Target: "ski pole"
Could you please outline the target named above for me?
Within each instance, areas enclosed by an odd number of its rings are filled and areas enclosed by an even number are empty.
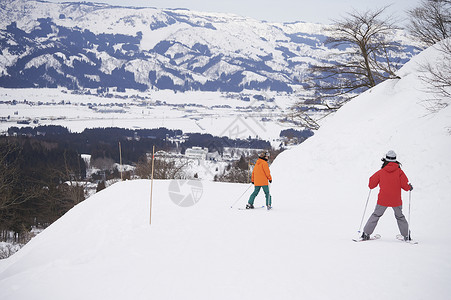
[[[240,196],[231,206],[232,209],[233,207],[241,198],[249,189],[252,185],[249,185],[249,186]]]
[[[410,224],[411,208],[411,190],[409,190],[409,201],[408,216],[408,226],[407,235],[410,239]]]
[[[371,188],[369,191],[369,192],[366,202],[364,210],[362,217],[362,218],[358,232],[359,234],[361,231],[361,229],[363,222],[366,211],[370,196],[371,192]]]

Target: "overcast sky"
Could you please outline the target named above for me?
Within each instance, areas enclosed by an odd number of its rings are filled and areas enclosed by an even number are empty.
[[[152,7],[161,8],[185,8],[197,11],[231,13],[254,18],[258,20],[265,20],[271,22],[286,22],[301,21],[328,24],[332,23],[331,19],[339,19],[354,9],[358,11],[381,8],[387,5],[392,5],[387,11],[401,19],[406,18],[405,10],[419,6],[420,0],[209,0],[114,0],[85,0],[88,2],[98,2],[124,6]],[[50,0],[53,2],[80,2],[80,0]]]

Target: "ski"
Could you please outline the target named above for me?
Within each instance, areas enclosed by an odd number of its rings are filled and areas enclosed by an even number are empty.
[[[397,240],[405,242],[411,244],[418,244],[418,241],[412,240],[404,240],[404,236],[403,236],[399,234],[396,237]]]
[[[380,234],[376,234],[373,236],[371,236],[369,240],[364,240],[361,238],[355,239],[351,239],[355,242],[360,242],[367,241],[376,240],[381,238],[381,235]]]
[[[252,209],[248,209],[240,207],[236,208],[239,210],[249,210],[258,209],[265,208],[265,206],[257,206]]]

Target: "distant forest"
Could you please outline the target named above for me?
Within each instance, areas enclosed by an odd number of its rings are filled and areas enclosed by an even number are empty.
[[[133,164],[137,162],[147,153],[151,152],[154,145],[158,150],[168,151],[178,149],[183,155],[186,149],[196,146],[208,148],[210,152],[218,151],[221,155],[225,147],[247,148],[258,149],[271,149],[270,142],[257,139],[230,139],[227,137],[217,137],[210,134],[190,133],[183,133],[182,130],[172,130],[164,128],[152,129],[141,129],[137,130],[117,128],[104,128],[86,129],[80,133],[76,133],[70,132],[67,128],[59,126],[40,126],[36,127],[24,127],[22,128],[12,127],[8,129],[8,136],[23,136],[32,137],[36,140],[57,143],[62,147],[75,151],[80,154],[90,154],[93,160],[100,158],[109,158],[119,163],[119,148],[118,143],[121,143],[123,164]],[[183,142],[178,143],[172,142],[173,139],[183,135],[186,137]]]

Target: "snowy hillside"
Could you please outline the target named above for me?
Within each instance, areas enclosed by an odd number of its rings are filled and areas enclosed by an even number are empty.
[[[290,92],[302,90],[307,69],[312,63],[332,62],[338,58],[330,58],[329,53],[345,52],[347,47],[332,50],[323,44],[329,34],[324,30],[329,26],[299,22],[287,24],[268,23],[230,14],[196,12],[183,9],[168,9],[121,7],[95,3],[56,3],[28,0],[7,0],[0,3],[0,87],[65,87],[71,89],[88,88],[95,89],[100,88],[144,90],[157,88],[184,91],[192,90],[238,92],[244,89]],[[396,40],[402,46],[400,51],[391,53],[394,64],[399,67],[419,51],[402,31],[398,31]]]
[[[130,181],[116,184],[79,204],[14,255],[0,263],[0,299],[15,299],[302,299],[423,299],[446,300],[451,294],[451,241],[448,237],[451,206],[449,187],[451,180],[451,106],[430,115],[422,102],[429,97],[419,79],[418,65],[421,61],[440,62],[439,52],[429,48],[398,71],[401,79],[387,81],[349,102],[333,116],[327,119],[317,134],[299,146],[279,155],[271,167],[274,182],[271,187],[274,209],[268,212],[264,209],[245,211],[230,207],[246,189],[248,185],[215,183],[204,181],[192,185],[181,182],[159,181],[154,182],[152,225],[149,226],[150,181]],[[409,193],[403,192],[404,211],[407,216],[410,202],[412,237],[420,241],[417,246],[395,240],[397,228],[392,211],[388,209],[375,231],[383,236],[377,241],[354,243],[368,193],[368,178],[381,167],[380,158],[390,149],[395,150],[414,189],[409,203]],[[173,203],[174,194],[191,196],[200,201],[193,206],[182,208]],[[365,221],[376,204],[377,189],[372,191]],[[250,191],[236,205],[243,207]],[[263,195],[259,195],[255,204],[263,204]]]

